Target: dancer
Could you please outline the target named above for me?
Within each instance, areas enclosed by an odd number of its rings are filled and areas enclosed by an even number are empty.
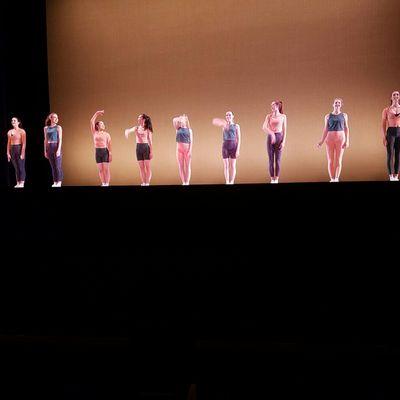
[[[13,127],[13,129],[9,130],[7,134],[8,139],[7,144],[7,158],[9,163],[11,161],[14,167],[16,176],[16,184],[13,188],[23,188],[24,186],[26,176],[25,169],[25,161],[26,139],[26,134],[25,130],[21,126],[21,120],[14,116],[11,120],[11,124]]]
[[[150,161],[153,157],[153,153],[152,138],[153,131],[151,119],[148,115],[144,114],[138,115],[138,125],[131,128],[125,130],[125,137],[128,139],[130,133],[135,133],[136,139],[136,154],[140,172],[141,182],[142,180],[141,186],[149,186],[152,175]]]
[[[184,114],[177,117],[173,118],[173,125],[176,131],[176,140],[177,144],[176,151],[177,163],[178,161],[179,174],[183,185],[189,185],[191,176],[191,161],[192,155],[193,137],[193,133],[187,116],[188,115]]]
[[[342,167],[342,160],[345,149],[349,147],[349,132],[348,117],[346,113],[342,113],[341,109],[343,102],[341,98],[335,98],[333,104],[333,112],[325,116],[325,123],[322,140],[316,145],[320,148],[326,140],[327,157],[328,161],[328,170],[330,178],[330,182],[339,182],[339,179]]]
[[[263,126],[263,130],[267,135],[267,148],[269,159],[269,171],[272,184],[276,184],[279,182],[280,166],[282,151],[286,142],[287,118],[285,114],[283,114],[283,102],[279,100],[276,100],[271,103],[271,113],[266,116]]]
[[[226,112],[225,120],[220,118],[214,118],[212,122],[216,126],[221,127],[223,131],[223,137],[222,154],[224,166],[224,172],[225,180],[226,184],[234,184],[236,173],[236,160],[240,153],[241,133],[239,124],[234,123],[234,115],[232,111]]]
[[[393,91],[391,98],[391,105],[383,110],[382,115],[382,124],[383,144],[387,149],[387,165],[390,181],[399,181],[399,173],[400,165],[399,161],[400,155],[400,105],[399,103],[400,95],[399,91]]]
[[[96,111],[90,121],[91,130],[93,137],[95,149],[95,157],[99,172],[100,182],[101,180],[101,186],[109,186],[110,180],[110,164],[112,160],[111,138],[110,134],[105,131],[105,125],[103,121],[96,121],[97,117],[104,115],[104,110]]]
[[[50,113],[46,119],[45,123],[44,132],[44,153],[45,157],[49,160],[52,171],[53,183],[52,187],[61,187],[63,177],[62,164],[62,155],[61,151],[62,145],[62,127],[58,123],[58,115],[55,113]]]

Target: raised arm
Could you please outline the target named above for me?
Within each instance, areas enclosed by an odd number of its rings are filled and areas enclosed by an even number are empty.
[[[345,142],[342,147],[345,148],[349,147],[349,131],[348,116],[345,112],[344,114],[345,124],[344,128],[345,136]]]
[[[100,110],[95,112],[90,121],[90,126],[92,134],[94,134],[96,130],[95,127],[96,119],[100,116],[104,115],[104,110]]]
[[[218,127],[225,128],[227,124],[226,120],[219,118],[215,118],[212,120],[212,124]]]
[[[11,131],[8,131],[7,136],[8,137],[7,144],[7,159],[9,163],[11,159],[10,149],[11,151]]]
[[[181,117],[179,115],[178,117],[174,117],[172,121],[173,125],[176,131],[177,130],[178,130],[180,126],[180,121]]]
[[[386,136],[387,122],[387,108],[385,108],[382,113],[382,130],[383,140],[383,144],[386,148],[387,144]]]
[[[22,146],[20,159],[21,157],[22,161],[25,157],[26,145],[26,134],[25,130],[22,130],[21,134],[21,138]]]
[[[46,125],[44,128],[44,154],[45,158],[48,158],[47,151],[47,141],[48,143],[47,135],[47,131],[48,127]]]
[[[129,134],[134,133],[135,133],[138,127],[137,126],[133,126],[135,127],[125,129],[124,133],[126,138],[127,140],[129,136]]]
[[[322,145],[325,141],[327,136],[328,130],[328,125],[327,127],[329,115],[328,113],[325,117],[324,123],[323,136],[321,140],[317,145],[319,147],[323,146]]]
[[[62,127],[58,125],[57,124],[58,137],[59,135],[58,146],[56,156],[59,157],[61,156],[62,140]]]
[[[270,114],[269,113],[266,117],[262,127],[262,130],[267,134],[273,134],[274,132],[270,129],[269,122],[270,118]]]

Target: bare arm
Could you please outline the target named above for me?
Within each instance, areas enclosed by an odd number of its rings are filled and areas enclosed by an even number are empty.
[[[111,137],[108,133],[107,140],[107,147],[109,154],[109,162],[113,161],[112,160],[112,144]]]
[[[137,126],[133,126],[135,127],[125,129],[124,133],[126,138],[128,139],[129,135],[129,134],[134,133],[136,132],[137,128]]]
[[[10,130],[7,134],[8,138],[7,143],[7,157],[9,163],[11,159],[10,149],[11,143],[11,137]]]
[[[46,158],[48,158],[47,151],[47,141],[48,143],[47,136],[47,127],[48,126],[44,127],[44,154]]]
[[[58,135],[59,135],[58,146],[56,156],[59,157],[61,156],[62,140],[62,127],[58,125],[57,127]]]
[[[90,121],[90,126],[92,134],[94,134],[96,130],[95,127],[96,120],[98,116],[103,115],[104,115],[104,110],[100,110],[102,111],[96,111],[92,117]]]
[[[154,158],[153,157],[153,152],[152,137],[152,133],[149,129],[148,131],[148,142],[150,150],[150,159]]]
[[[329,115],[328,113],[325,117],[325,121],[324,125],[323,136],[321,140],[318,144],[318,148],[319,146],[320,148],[325,141],[327,136],[328,130],[327,124],[328,122]]]
[[[213,125],[214,125],[218,127],[225,128],[227,124],[226,120],[219,118],[214,118],[212,121]]]
[[[238,157],[240,153],[241,139],[241,132],[240,127],[237,123],[236,127],[237,131],[237,142],[238,140],[237,144],[236,157]]]
[[[383,141],[383,145],[386,146],[387,144],[386,136],[387,122],[387,108],[385,108],[382,113],[382,129]]]
[[[190,156],[192,154],[193,140],[193,133],[192,129],[189,130],[190,134],[190,138],[189,151]]]
[[[344,145],[343,143],[343,148],[345,148],[349,147],[349,132],[348,115],[346,114],[344,114],[345,124],[344,130],[345,134],[345,140],[346,138]]]
[[[286,115],[284,115],[282,127],[282,131],[283,137],[281,147],[284,147],[286,143],[287,127],[287,119]]]
[[[270,128],[269,124],[270,114],[268,114],[265,119],[264,123],[262,127],[263,131],[267,134],[272,134],[274,133]]]
[[[180,117],[174,117],[172,121],[173,125],[176,131],[177,129],[178,131],[180,124]]]
[[[25,158],[26,142],[26,134],[25,130],[22,130],[21,135],[22,148],[21,151],[21,156],[20,156],[22,160]]]

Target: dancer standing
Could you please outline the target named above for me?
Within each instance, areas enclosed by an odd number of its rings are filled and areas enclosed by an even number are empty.
[[[387,165],[390,181],[399,181],[400,157],[400,105],[399,103],[400,95],[399,91],[393,91],[391,98],[391,105],[383,110],[382,115],[382,124],[383,144],[387,149]]]
[[[62,155],[61,151],[62,147],[62,127],[58,123],[58,115],[55,113],[50,113],[46,119],[45,123],[44,132],[44,153],[45,157],[49,160],[52,171],[53,183],[52,187],[61,187],[63,177],[62,164]]]
[[[14,167],[16,176],[16,183],[15,188],[23,188],[24,186],[26,176],[25,169],[25,161],[26,139],[26,134],[25,130],[21,128],[21,120],[16,117],[11,118],[11,122],[13,129],[9,130],[7,134],[8,139],[7,144],[7,158],[9,163],[11,161]]]
[[[95,157],[99,172],[100,182],[101,180],[101,186],[109,186],[110,180],[110,163],[112,162],[112,158],[111,137],[109,133],[105,131],[105,125],[103,121],[96,121],[97,117],[104,115],[104,110],[96,111],[90,121],[90,126],[93,137],[95,149]]]
[[[223,137],[222,154],[224,166],[224,172],[225,180],[226,184],[234,184],[235,179],[236,175],[236,161],[239,156],[240,152],[241,138],[241,133],[239,124],[234,123],[234,115],[232,111],[226,112],[225,120],[220,118],[214,118],[212,122],[216,126],[221,127],[223,131]]]
[[[177,163],[178,161],[179,174],[183,185],[189,185],[191,176],[191,162],[192,154],[193,138],[193,134],[187,114],[184,114],[177,117],[173,118],[173,125],[176,131],[176,140],[177,144],[176,151]]]
[[[286,142],[287,122],[287,118],[285,114],[283,114],[283,104],[281,100],[276,100],[271,103],[271,113],[266,116],[263,126],[263,130],[267,135],[267,148],[269,159],[269,171],[271,178],[271,183],[278,183],[280,172],[280,166],[282,151]]]
[[[152,139],[153,129],[151,119],[148,115],[144,114],[138,115],[138,125],[131,128],[125,130],[125,137],[128,139],[130,133],[135,133],[136,139],[136,154],[140,172],[141,182],[142,180],[141,186],[149,186],[152,175],[150,161],[153,157],[153,152]]]
[[[346,113],[342,113],[341,109],[343,102],[341,98],[335,98],[333,104],[333,112],[325,116],[325,122],[322,140],[318,144],[319,149],[326,140],[327,157],[328,161],[328,170],[330,178],[330,182],[339,182],[339,179],[342,167],[342,160],[345,149],[349,147],[349,132],[348,117]]]

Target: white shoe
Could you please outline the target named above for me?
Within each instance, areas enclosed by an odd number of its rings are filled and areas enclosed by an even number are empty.
[[[394,181],[394,177],[391,175],[389,175],[389,181]]]
[[[16,188],[20,188],[20,184],[18,183],[13,187]]]
[[[62,182],[61,181],[57,183],[59,184],[56,185],[56,187],[61,187],[62,186]]]
[[[399,181],[399,177],[398,176],[394,176],[396,177],[393,177],[393,181]]]
[[[54,184],[50,187],[57,187],[58,186],[57,183],[52,183]]]

